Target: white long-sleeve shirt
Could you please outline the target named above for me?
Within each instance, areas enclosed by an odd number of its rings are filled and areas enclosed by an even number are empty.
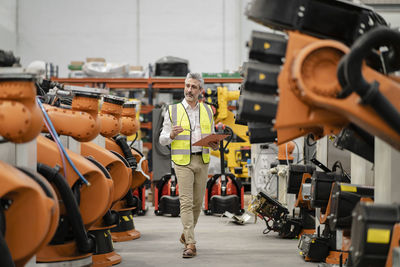
[[[201,139],[200,117],[199,106],[199,102],[197,102],[196,106],[193,108],[189,105],[185,99],[182,102],[182,103],[189,117],[191,128],[192,126],[191,139],[191,144],[195,143]],[[172,129],[172,125],[169,114],[169,109],[164,115],[164,119],[162,131],[159,140],[160,144],[165,146],[170,144],[173,140],[169,137]],[[201,152],[203,147],[199,146],[192,146],[192,153],[197,152]],[[214,127],[214,121],[212,124],[212,132],[215,132]],[[180,118],[178,118],[179,123]]]

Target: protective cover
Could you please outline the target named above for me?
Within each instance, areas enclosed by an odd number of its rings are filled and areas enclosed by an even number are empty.
[[[354,4],[349,1],[335,0],[337,1],[325,0],[253,0],[246,13],[249,19],[266,26],[281,30],[297,30],[301,32],[321,38],[325,38],[338,40],[348,45],[352,44],[360,35],[377,25],[386,25],[385,20],[370,8],[363,5]]]
[[[189,71],[188,64],[189,66],[189,61],[185,59],[180,58],[171,56],[166,56],[156,61],[155,66],[155,76],[161,76],[174,77],[178,76],[182,77],[186,76]]]
[[[84,64],[82,68],[85,74],[90,77],[112,78],[125,77],[127,77],[129,73],[129,64],[123,63],[116,63],[96,62],[88,62]]]
[[[389,251],[390,243],[394,224],[400,222],[400,206],[397,204],[375,204],[359,202],[355,208],[352,221],[351,236],[352,250],[350,251],[350,255],[353,266],[385,266],[387,255]]]

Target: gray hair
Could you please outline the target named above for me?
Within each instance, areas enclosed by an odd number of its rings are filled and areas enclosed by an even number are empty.
[[[204,88],[204,81],[202,77],[202,74],[201,73],[189,72],[186,77],[185,81],[186,83],[186,80],[190,79],[194,79],[200,82],[200,89],[203,88]]]

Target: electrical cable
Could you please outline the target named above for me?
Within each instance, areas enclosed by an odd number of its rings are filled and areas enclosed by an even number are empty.
[[[311,147],[312,146],[316,145],[317,142],[315,140],[313,144],[312,142],[310,145],[309,140],[311,138],[315,139],[314,138],[312,134],[308,134],[306,138],[306,144]]]
[[[288,149],[287,144],[289,143],[285,143],[285,152],[286,156],[287,166],[289,166],[288,151]]]
[[[136,132],[135,138],[134,138],[129,146],[131,149],[132,147],[132,146],[137,139],[138,135],[138,132]]]
[[[294,142],[297,149],[297,160],[300,156],[300,152],[299,145],[298,146],[297,142],[293,141]],[[298,160],[297,161],[298,163]]]
[[[233,137],[233,131],[230,127],[226,126],[225,130],[226,129],[231,133],[229,133],[230,135],[228,140],[226,144],[223,149],[223,150],[227,150],[226,149],[228,145],[231,141]]]
[[[66,168],[67,166],[65,162],[65,158],[61,148],[59,144],[55,141],[56,139],[54,133],[52,132],[50,127],[47,121],[45,119],[43,120],[49,132],[57,146],[59,151],[62,162],[64,175],[64,178],[67,179]]]
[[[37,82],[35,83],[37,88],[39,88],[41,95],[42,96],[46,95],[46,93],[42,87],[40,86],[39,82]]]
[[[340,161],[336,161],[333,165],[332,167],[332,171],[335,172],[336,172],[336,170],[338,167],[341,171],[342,176],[346,177],[350,180],[348,181],[351,181],[351,177],[348,174],[344,169],[341,162]]]
[[[56,142],[60,145],[61,149],[71,166],[77,174],[82,181],[88,186],[90,186],[90,182],[89,182],[84,178],[70,158],[68,154],[65,150],[62,144],[50,119],[46,111],[39,98],[37,98],[37,102],[42,111],[42,112],[50,127],[51,131],[53,131],[54,137],[56,138],[55,141]]]

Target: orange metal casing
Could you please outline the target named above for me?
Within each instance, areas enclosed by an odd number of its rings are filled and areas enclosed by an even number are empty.
[[[297,56],[293,65],[292,72],[292,76],[296,83],[303,100],[315,106],[327,109],[346,118],[366,131],[384,140],[400,151],[400,135],[385,122],[370,106],[362,104],[359,96],[354,92],[349,96],[343,99],[339,99],[334,96],[342,90],[337,79],[337,68],[340,60],[344,54],[349,53],[349,48],[339,42],[330,40],[322,40],[310,44],[303,49]],[[400,108],[400,84],[392,79],[368,67],[364,64],[362,69],[363,75],[368,82],[378,81],[379,85],[379,90],[394,106],[399,112]]]
[[[82,142],[87,142],[93,140],[100,132],[100,121],[98,118],[98,99],[94,98],[79,96],[74,96],[72,103],[72,110],[54,107],[49,105],[44,105],[47,112],[58,134],[70,136],[76,140]],[[47,132],[47,128],[43,128],[43,132]]]
[[[140,172],[136,171],[133,172],[131,187],[133,190],[140,186],[145,182],[147,178]],[[113,140],[106,138],[106,148],[109,150],[114,151],[118,153],[123,156],[123,153],[120,147]],[[133,149],[130,150],[138,163],[142,157],[138,152]],[[145,160],[142,164],[142,168],[144,172],[148,175],[149,175],[148,164],[147,160]]]
[[[315,139],[322,138],[324,135],[338,132],[338,130],[348,123],[347,119],[334,113],[319,107],[308,105],[300,99],[296,84],[292,78],[292,69],[293,63],[298,53],[306,46],[311,43],[319,40],[319,39],[295,32],[289,32],[289,38],[286,51],[285,63],[278,77],[279,93],[279,100],[276,118],[275,128],[277,129],[278,139],[278,144],[282,144],[286,142],[309,133],[313,133]]]
[[[43,125],[43,119],[41,111],[36,102],[36,89],[33,81],[0,81],[0,135],[14,143],[22,143],[32,141],[40,132]]]
[[[292,154],[294,150],[295,146],[294,142],[290,141],[290,142],[285,143],[278,146],[278,160],[293,160],[294,158],[292,155]]]
[[[121,123],[122,125],[120,133],[126,136],[129,136],[135,134],[139,129],[139,122],[136,117],[136,109],[133,107],[123,107],[122,112]]]
[[[90,182],[91,186],[82,185],[81,189],[80,210],[85,228],[87,229],[106,213],[111,206],[113,194],[113,181],[105,177],[99,168],[82,156],[66,149],[68,154],[75,165],[82,175]],[[42,136],[38,136],[37,141],[37,161],[53,167],[57,165],[61,167],[60,172],[63,176],[63,168],[62,161],[56,144],[52,141]],[[71,188],[80,179],[72,168],[70,164],[67,163],[66,170],[67,175],[66,179]]]
[[[99,116],[101,123],[101,130],[100,132],[102,136],[107,137],[112,137],[119,133],[121,129],[121,121],[120,121],[122,110],[122,105],[107,102],[103,102],[100,112]]]
[[[289,40],[287,48],[286,60],[282,71],[279,76],[278,81],[280,89],[280,98],[275,127],[278,131],[278,143],[280,144],[297,137],[302,133],[313,132],[312,128],[317,129],[316,138],[331,134],[336,134],[351,121],[368,132],[384,140],[396,148],[400,150],[400,135],[393,130],[384,120],[379,117],[371,107],[362,104],[359,96],[354,92],[347,97],[342,99],[336,98],[337,93],[342,90],[337,78],[337,69],[339,61],[350,49],[343,44],[332,40],[321,40],[295,32],[289,32]],[[400,111],[400,85],[395,79],[383,75],[364,65],[362,71],[365,78],[368,82],[377,81],[380,85],[379,90],[394,105],[396,109]],[[285,134],[280,133],[280,129],[286,129]]]
[[[81,143],[81,155],[86,157],[91,156],[104,166],[109,172],[114,183],[113,204],[125,196],[129,189],[131,184],[131,169],[125,166],[124,162],[119,159],[118,157],[108,150],[94,143],[90,142]]]
[[[390,247],[386,262],[385,267],[392,267],[393,263],[393,250],[395,247],[399,247],[400,241],[400,223],[396,223],[393,228],[391,239]]]
[[[4,211],[6,220],[6,231],[5,238],[16,266],[24,266],[34,254],[51,240],[56,231],[58,224],[59,213],[58,200],[55,192],[45,179],[37,174],[37,179],[41,180],[42,184],[46,186],[50,191],[54,198],[48,197],[39,184],[22,172],[12,166],[0,161],[0,169],[2,170],[0,174],[1,185],[0,190],[0,197],[3,199],[12,200],[10,207]]]

